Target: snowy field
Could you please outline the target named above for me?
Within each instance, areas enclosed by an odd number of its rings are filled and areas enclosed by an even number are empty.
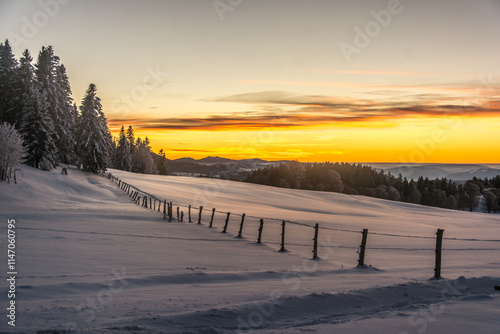
[[[185,222],[166,222],[162,213],[136,205],[129,196],[105,178],[71,169],[67,175],[24,167],[24,176],[18,178],[18,184],[0,184],[0,209],[2,224],[2,278],[7,271],[7,220],[16,220],[16,328],[7,324],[8,288],[4,278],[0,298],[3,312],[0,332],[55,333],[256,333],[498,333],[500,326],[500,293],[492,288],[500,282],[500,216],[439,209],[359,196],[285,189],[219,180],[133,174],[115,170],[109,172],[140,190],[140,195],[174,202],[174,219],[178,205],[185,214]],[[435,238],[437,228],[444,228],[442,280],[433,280]],[[356,267],[363,228],[369,229],[365,267]],[[312,260],[313,239],[315,223],[320,223],[318,260]],[[197,209],[192,210],[192,223],[187,222],[187,205],[204,207],[200,226]],[[281,220],[286,220],[286,252],[279,252],[281,237]],[[261,245],[256,244],[259,218],[265,218]],[[242,239],[236,237],[243,212],[246,216]],[[226,216],[225,212],[231,212],[227,233],[221,233]],[[208,228],[212,207],[217,209],[212,228]]]

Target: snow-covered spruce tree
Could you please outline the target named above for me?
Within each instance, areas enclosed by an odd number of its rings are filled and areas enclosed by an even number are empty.
[[[112,139],[108,128],[106,119],[102,111],[101,100],[96,94],[96,84],[90,84],[83,98],[80,108],[80,116],[77,122],[77,131],[76,135],[77,141],[77,151],[79,162],[82,166],[84,170],[97,173],[106,171],[108,158],[110,154],[112,145]]]
[[[133,129],[131,125],[129,125],[126,136],[127,136],[128,143],[130,148],[130,151],[131,155],[132,155],[135,149],[135,143],[136,145],[135,137]]]
[[[132,170],[132,157],[127,137],[125,133],[124,127],[122,125],[119,135],[114,156],[114,167],[121,170],[130,171]]]
[[[77,114],[74,111],[73,100],[71,96],[72,92],[65,66],[61,64],[56,68],[56,81],[58,85],[58,100],[60,101],[61,115],[63,115],[65,123],[63,131],[59,135],[60,138],[58,144],[60,161],[67,164],[74,163],[76,159],[74,151],[75,141],[75,126]]]
[[[20,169],[21,165],[24,160],[26,150],[23,145],[23,139],[19,133],[12,125],[5,122],[0,125],[0,181],[4,181],[6,180],[10,182],[10,179],[13,175],[16,181],[15,172]]]
[[[52,46],[43,47],[39,53],[35,71],[37,80],[40,84],[45,94],[48,105],[49,114],[53,121],[54,127],[54,132],[53,137],[58,149],[59,159],[61,162],[68,163],[72,162],[73,158],[74,139],[73,128],[74,119],[72,107],[71,90],[65,67],[59,64],[59,57],[55,56]]]
[[[158,169],[158,174],[163,175],[168,175],[169,171],[168,166],[168,160],[167,160],[165,152],[161,148],[159,152],[160,153],[153,155],[157,169]]]
[[[25,50],[20,60],[19,70],[21,83],[19,92],[22,104],[22,115],[20,129],[27,151],[27,156],[26,163],[36,168],[49,169],[54,168],[57,163],[57,149],[53,137],[54,128],[52,120],[49,115],[46,99],[40,85],[34,78],[34,68],[32,64],[32,58],[28,50]]]
[[[18,69],[18,63],[13,54],[8,39],[5,42],[0,44],[0,123],[6,122],[13,125],[18,129],[20,125],[20,116],[19,97],[18,90],[19,86]]]
[[[133,171],[138,173],[149,174],[157,174],[158,172],[154,159],[153,159],[151,150],[149,146],[149,140],[146,136],[146,139],[142,142],[141,138],[137,138],[134,152],[132,156],[133,166]]]

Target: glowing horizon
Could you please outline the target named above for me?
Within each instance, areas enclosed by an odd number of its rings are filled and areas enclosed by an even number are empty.
[[[112,134],[116,136],[121,126],[132,125],[137,136],[150,138],[154,151],[165,150],[168,158],[218,156],[235,159],[256,158],[271,160],[418,163],[500,163],[500,77],[498,62],[500,44],[495,43],[500,26],[500,2],[493,0],[464,1],[446,0],[432,4],[404,0],[340,1],[318,0],[312,2],[283,0],[234,2],[223,10],[215,8],[212,1],[120,1],[92,2],[77,0],[61,3],[56,0],[51,12],[37,0],[0,2],[0,37],[9,38],[17,59],[27,47],[35,59],[41,46],[51,45],[67,69],[75,100],[78,106],[89,83],[95,82]],[[46,22],[36,21],[46,16]]]

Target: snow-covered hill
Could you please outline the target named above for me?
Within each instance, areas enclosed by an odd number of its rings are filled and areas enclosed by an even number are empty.
[[[1,252],[6,254],[7,219],[16,219],[17,278],[16,283],[16,327],[7,326],[6,316],[0,326],[0,332],[30,332],[66,329],[70,332],[115,333],[388,333],[497,333],[500,325],[499,292],[492,287],[499,282],[500,218],[496,215],[445,210],[358,196],[284,189],[221,180],[143,175],[111,170],[113,175],[134,186],[141,194],[171,201],[187,214],[187,205],[204,207],[201,225],[197,224],[199,210],[192,209],[192,223],[166,222],[161,213],[135,205],[127,194],[105,178],[70,169],[69,176],[25,167],[24,176],[15,184],[0,184],[0,209],[2,224]],[[432,280],[436,228],[446,229],[443,244],[443,280]],[[362,228],[369,229],[365,267],[356,268]],[[311,260],[314,223],[320,223],[319,260]],[[286,253],[278,252],[281,235],[281,220],[286,220]],[[263,245],[255,244],[260,217],[264,218]],[[243,212],[246,216],[242,239],[236,237]],[[227,233],[220,233],[226,217],[225,212],[231,212]],[[212,229],[208,228],[212,207],[217,209]],[[7,305],[7,285],[2,285],[2,304]],[[5,254],[1,272],[7,273]]]
[[[486,178],[493,178],[498,175],[500,175],[500,165],[496,164],[416,164],[376,163],[366,163],[376,169],[391,173],[397,177],[400,173],[403,177],[416,180],[421,177],[432,179],[441,178],[446,178],[458,182],[464,182],[475,177],[483,179]]]

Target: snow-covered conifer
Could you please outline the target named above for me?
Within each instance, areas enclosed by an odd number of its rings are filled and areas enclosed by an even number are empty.
[[[20,113],[18,89],[19,88],[18,67],[18,63],[13,54],[8,39],[5,42],[0,44],[0,122],[6,122],[15,125],[16,128],[19,128],[20,122]]]
[[[39,53],[36,65],[36,76],[45,94],[48,105],[49,114],[53,121],[54,127],[54,140],[58,148],[59,158],[60,162],[68,163],[72,162],[73,158],[74,139],[73,128],[74,119],[71,104],[71,89],[65,67],[59,64],[59,57],[54,55],[54,51],[52,46],[43,47]]]
[[[130,149],[128,140],[123,125],[120,132],[116,147],[114,159],[114,167],[121,170],[130,171],[132,170],[132,157]]]
[[[32,64],[32,58],[28,50],[25,50],[21,59],[19,69],[21,86],[19,93],[22,104],[22,116],[20,124],[20,131],[23,136],[28,155],[27,156],[26,163],[36,168],[40,168],[43,161],[44,169],[49,169],[55,167],[57,163],[57,149],[53,137],[54,129],[52,120],[49,115],[45,94],[41,90],[41,86],[34,78],[34,68]]]
[[[96,84],[90,84],[82,101],[80,108],[81,115],[78,120],[76,139],[77,137],[77,153],[79,157],[79,162],[83,167],[84,170],[96,173],[105,171],[108,163],[108,159],[112,145],[112,139],[108,128],[106,119],[102,111],[101,99],[96,94]]]

